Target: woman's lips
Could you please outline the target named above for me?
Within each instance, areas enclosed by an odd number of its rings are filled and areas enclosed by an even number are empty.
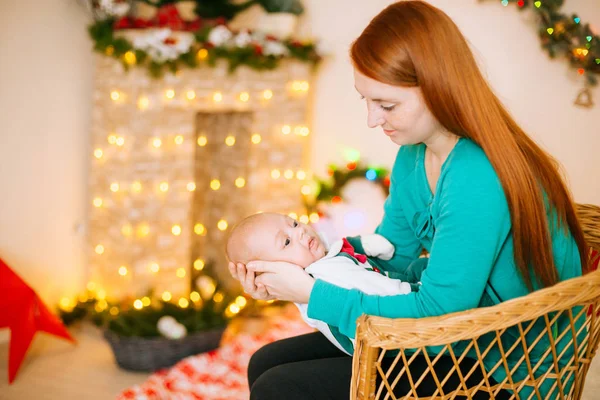
[[[383,129],[383,130],[386,135],[386,136],[390,136],[396,131],[394,130],[389,130]]]

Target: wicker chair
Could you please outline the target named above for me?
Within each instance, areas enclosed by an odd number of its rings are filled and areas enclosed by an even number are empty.
[[[436,399],[473,398],[477,394],[494,399],[502,389],[509,390],[503,393],[512,399],[580,399],[586,376],[600,340],[600,269],[581,277],[568,280],[551,287],[493,306],[436,317],[417,319],[391,319],[364,315],[358,318],[351,388],[351,399],[413,399],[417,400]],[[593,250],[600,251],[600,207],[579,204],[577,210],[588,243]],[[434,372],[433,367],[441,354],[450,355],[455,366],[444,375]],[[418,388],[426,375],[435,382],[436,390],[427,396],[420,395]],[[422,354],[428,364],[416,374],[410,367],[414,356]],[[486,354],[494,347],[500,354],[500,362],[484,367]],[[410,384],[409,393],[394,395],[393,390],[401,377]],[[466,371],[461,364],[467,353],[476,354],[476,359]],[[489,379],[496,370],[502,370],[504,377],[498,383]],[[452,373],[459,383],[449,391],[446,383]],[[532,351],[537,351],[538,364],[529,358]],[[480,338],[488,337],[488,347],[482,347]],[[520,369],[521,375],[515,378],[514,369]],[[473,383],[473,376],[481,377]],[[540,361],[546,367],[540,369]],[[537,332],[530,329],[537,326]]]

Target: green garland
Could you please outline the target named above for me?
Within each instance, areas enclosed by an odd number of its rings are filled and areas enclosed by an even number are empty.
[[[520,10],[526,10],[530,5],[539,17],[538,33],[543,47],[552,59],[561,56],[567,58],[571,66],[581,75],[585,76],[586,82],[586,87],[580,94],[576,103],[580,100],[581,94],[589,95],[589,102],[581,105],[592,106],[591,95],[587,87],[597,85],[600,72],[600,36],[592,31],[589,24],[583,22],[579,16],[575,14],[569,16],[559,11],[565,0],[501,0],[502,5],[506,6],[510,3],[516,3]]]
[[[311,198],[304,196],[304,204],[308,212],[315,212],[318,208],[318,203],[328,201],[334,203],[342,202],[342,190],[349,181],[353,179],[360,178],[369,180],[381,186],[386,196],[389,194],[390,179],[388,168],[367,166],[357,161],[351,161],[346,166],[342,167],[334,165],[330,165],[328,171],[330,178],[325,180],[317,178],[315,181],[317,187],[316,196]]]
[[[186,327],[188,334],[225,326],[229,320],[234,314],[228,312],[228,308],[240,294],[224,290],[215,278],[213,263],[207,263],[202,271],[198,271],[192,268],[190,276],[191,286],[197,292],[202,292],[195,284],[199,276],[206,276],[211,277],[215,283],[214,295],[207,299],[194,299],[190,296],[186,298],[187,306],[183,307],[173,302],[160,299],[151,292],[147,293],[147,303],[139,309],[134,306],[134,299],[127,299],[116,302],[111,302],[98,298],[96,293],[88,290],[86,294],[79,297],[75,303],[67,307],[63,305],[58,307],[58,315],[67,326],[80,321],[89,321],[97,326],[115,333],[121,336],[150,337],[157,337],[161,336],[157,328],[157,321],[164,316],[171,316]],[[246,303],[236,315],[258,315],[265,304],[246,297]]]
[[[94,50],[120,61],[127,71],[132,65],[148,68],[152,77],[159,78],[167,71],[175,73],[183,67],[192,68],[197,68],[203,65],[214,67],[219,59],[229,61],[229,72],[233,72],[240,66],[244,65],[256,70],[272,70],[278,67],[281,61],[285,59],[295,59],[316,66],[321,59],[316,50],[316,44],[312,42],[300,42],[296,40],[288,39],[280,42],[289,50],[289,55],[285,56],[264,55],[256,46],[251,44],[244,47],[212,46],[208,41],[209,33],[215,26],[206,26],[193,33],[194,41],[188,52],[179,55],[176,59],[160,62],[152,59],[146,51],[134,48],[133,44],[125,38],[116,36],[114,27],[115,19],[96,20],[88,29],[90,36],[94,43]]]

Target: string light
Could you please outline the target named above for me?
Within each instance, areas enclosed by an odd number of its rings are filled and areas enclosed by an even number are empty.
[[[194,268],[199,271],[203,270],[205,266],[205,262],[201,259],[196,259],[193,264]]]
[[[137,236],[140,237],[144,237],[148,235],[150,231],[150,228],[148,224],[147,223],[143,223],[139,225],[138,224],[137,232]]]
[[[150,268],[151,272],[156,273],[160,270],[160,267],[158,263],[152,263],[150,266]]]
[[[234,136],[230,135],[226,137],[225,142],[227,146],[232,146],[234,145],[236,140]]]
[[[258,144],[260,143],[262,138],[261,138],[260,134],[253,134],[251,138],[252,143],[254,144]]]
[[[302,180],[304,180],[306,177],[306,173],[302,170],[298,170],[296,174],[297,179]]]
[[[195,182],[189,182],[187,185],[187,190],[191,192],[195,191],[196,190],[196,186]]]
[[[246,298],[242,296],[238,296],[235,301],[236,304],[241,308],[245,307],[247,303],[247,302]]]
[[[291,170],[289,169],[284,172],[284,177],[287,179],[292,179],[294,176],[294,172]]]
[[[140,110],[144,110],[148,108],[149,106],[149,101],[148,97],[144,96],[140,96],[138,99],[137,105]]]
[[[278,179],[281,175],[280,171],[277,169],[275,169],[271,171],[271,177],[274,179]]]
[[[223,96],[221,92],[215,92],[213,95],[213,101],[216,102],[221,102],[223,100]]]
[[[181,145],[183,143],[184,139],[185,138],[181,135],[177,135],[176,137],[175,135],[174,141],[176,145]]]
[[[297,220],[298,219],[298,215],[296,213],[292,212],[287,215],[293,219]]]
[[[128,65],[132,65],[136,64],[136,60],[137,61],[135,53],[132,51],[127,51],[123,56],[124,60]]]
[[[121,98],[120,92],[116,90],[112,90],[110,94],[111,99],[116,102],[117,101]]]
[[[273,95],[273,92],[270,90],[268,89],[263,91],[263,97],[265,100],[269,100],[272,99]]]
[[[540,8],[542,3],[540,2],[542,1],[535,1],[534,4],[536,8]]]
[[[223,301],[224,297],[222,293],[220,292],[216,292],[213,298],[213,300],[215,303],[219,303]]]
[[[291,127],[288,125],[284,125],[282,128],[282,133],[285,135],[289,135],[287,134],[291,133]]]
[[[117,137],[116,140],[116,145],[120,147],[122,147],[124,145],[125,141],[126,140],[122,137]]]
[[[318,213],[311,213],[309,217],[311,223],[317,223],[319,221],[319,217]]]
[[[162,293],[162,300],[166,302],[169,302],[172,298],[172,296],[170,292],[166,291]]]
[[[304,195],[308,195],[311,194],[311,187],[308,185],[303,185],[301,189],[301,193]]]
[[[104,253],[105,249],[103,245],[99,244],[95,247],[95,252],[100,255]]]
[[[96,295],[97,299],[102,300],[104,300],[106,297],[106,293],[104,289],[100,289],[97,293]]]
[[[235,183],[236,187],[241,188],[245,186],[245,179],[241,177],[238,177],[235,181]]]
[[[201,48],[197,53],[197,59],[201,61],[207,58],[208,56],[208,50],[204,48]]]
[[[103,205],[103,200],[100,198],[96,198],[93,200],[93,204],[94,206],[99,208],[100,207]]]
[[[59,303],[60,307],[64,310],[70,310],[71,308],[71,301],[69,298],[65,297],[63,297],[60,301]]]
[[[227,221],[226,221],[223,219],[222,219],[218,221],[217,226],[219,230],[224,231],[227,229],[228,225]]]
[[[165,97],[168,99],[173,99],[175,96],[175,91],[172,89],[167,89],[165,92]]]
[[[178,225],[173,225],[171,230],[173,235],[178,236],[181,234],[182,230],[180,226]]]
[[[105,54],[108,56],[112,56],[114,53],[114,46],[110,45],[105,49]]]
[[[219,189],[221,185],[219,180],[215,179],[214,179],[210,182],[210,186],[212,190],[219,190]]]
[[[190,298],[193,302],[197,302],[200,301],[200,294],[198,292],[194,291],[193,290],[190,294]]]
[[[176,276],[180,278],[181,278],[185,277],[186,273],[185,269],[183,268],[178,268],[176,272]]]
[[[116,142],[117,136],[114,134],[110,134],[107,138],[108,143],[113,145],[117,143]]]
[[[99,159],[102,158],[103,154],[103,150],[99,148],[98,148],[94,150],[94,154],[95,158]]]
[[[248,92],[241,92],[239,96],[240,101],[245,102],[247,102],[249,100],[249,96],[250,97]]]
[[[113,192],[118,192],[119,190],[119,184],[115,182],[112,182],[110,186],[110,190]]]
[[[138,310],[142,309],[143,307],[143,303],[140,299],[136,299],[133,304],[134,308]]]
[[[554,31],[554,29],[552,28],[547,28],[547,31],[549,35],[552,35]]]
[[[146,296],[141,299],[142,301],[143,306],[147,307],[148,306],[151,304],[151,299],[148,297]]]
[[[183,297],[179,299],[178,303],[181,308],[187,308],[189,306],[189,302],[185,297],[184,299]]]
[[[125,266],[121,266],[118,271],[119,275],[123,276],[127,275],[128,270],[127,269]]]
[[[231,313],[236,314],[240,311],[240,307],[236,304],[230,304],[228,308]]]
[[[186,93],[186,98],[191,101],[195,99],[196,98],[196,94],[194,90],[188,90]]]
[[[133,192],[138,193],[142,190],[142,185],[140,181],[134,181],[131,187]]]
[[[167,192],[169,188],[169,184],[166,182],[161,182],[159,186],[159,190],[162,192]]]
[[[309,221],[309,217],[306,215],[301,215],[299,219],[301,223],[307,224]]]
[[[205,146],[207,144],[207,140],[206,136],[199,136],[197,140],[197,144],[200,146]]]
[[[194,232],[198,235],[202,235],[202,236],[206,235],[206,230],[203,224],[199,223],[197,223],[194,227]]]
[[[119,310],[118,307],[114,306],[112,307],[111,307],[109,311],[111,315],[116,316],[119,314]]]
[[[305,137],[309,135],[310,131],[308,127],[304,126],[303,125],[300,129],[300,135]]]
[[[162,140],[159,138],[154,138],[152,141],[152,146],[156,148],[160,148],[162,144]]]

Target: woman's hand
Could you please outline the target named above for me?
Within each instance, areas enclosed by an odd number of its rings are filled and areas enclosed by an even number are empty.
[[[243,287],[245,292],[255,299],[260,300],[269,300],[276,299],[267,290],[263,284],[256,284],[254,271],[247,271],[245,264],[239,263],[235,264],[229,261],[229,270],[233,278],[239,280]]]
[[[247,264],[248,273],[260,272],[261,274],[254,280],[257,285],[264,285],[269,294],[280,300],[290,301],[307,305],[315,280],[299,266],[285,262],[253,261]]]

